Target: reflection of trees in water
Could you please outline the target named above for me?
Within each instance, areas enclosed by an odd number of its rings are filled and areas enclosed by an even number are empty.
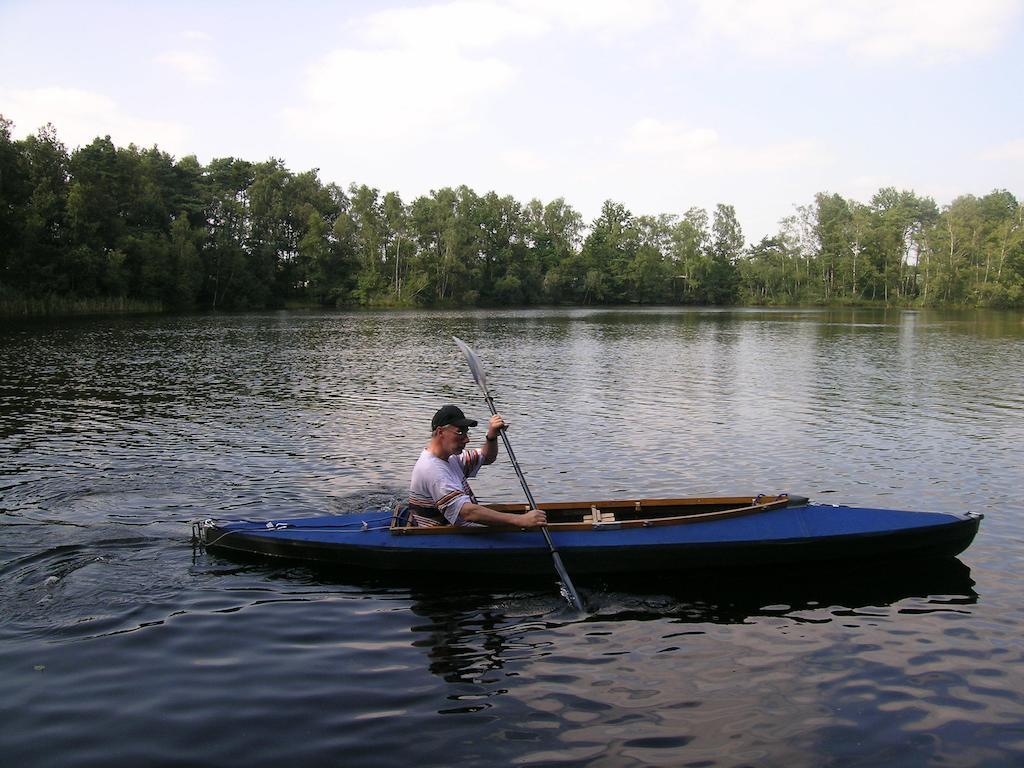
[[[666,619],[683,624],[738,624],[763,616],[789,616],[799,621],[827,622],[867,607],[884,608],[915,598],[926,602],[899,610],[906,612],[946,611],[978,602],[969,568],[956,560],[882,568],[873,564],[826,570],[778,568],[740,573],[723,571],[641,575],[579,583],[587,611],[579,616],[566,607],[557,594],[541,591],[507,594],[463,587],[453,591],[450,585],[423,583],[413,590],[412,612],[429,620],[412,628],[419,635],[412,645],[427,650],[430,671],[450,683],[480,686],[480,693],[509,677],[502,673],[510,661],[520,661],[545,652],[552,639],[537,632],[569,624],[593,622],[622,622]],[[505,691],[493,689],[488,695]]]
[[[412,628],[418,636],[413,645],[427,650],[430,672],[450,683],[468,683],[476,685],[490,685],[500,680],[502,675],[493,674],[504,669],[507,657],[517,648],[532,650],[523,636],[530,628],[523,625],[520,618],[507,616],[510,600],[496,601],[493,595],[476,591],[452,593],[438,586],[438,591],[417,589],[413,594],[412,612],[429,620]]]
[[[957,560],[911,563],[904,565],[852,564],[841,566],[792,568],[779,566],[766,569],[735,571],[698,571],[673,574],[637,576],[605,584],[611,593],[623,596],[623,610],[617,618],[624,620],[670,616],[684,623],[740,624],[758,616],[770,616],[824,608],[856,610],[867,606],[886,607],[910,598],[931,598],[928,602],[940,606],[976,603],[977,597],[969,568]],[[659,591],[657,600],[665,610],[654,615],[642,596],[656,586]],[[639,610],[629,610],[629,595],[641,601]]]
[[[938,625],[920,617],[878,622],[877,615],[961,611],[978,600],[968,567],[954,561],[887,571],[875,565],[835,572],[778,570],[751,574],[675,573],[602,580],[575,579],[588,612],[577,616],[560,598],[552,582],[512,592],[500,585],[417,579],[412,590],[413,646],[425,653],[428,670],[443,683],[426,710],[454,718],[433,729],[421,748],[452,763],[586,764],[592,761],[626,765],[751,762],[751,755],[780,757],[795,751],[826,759],[835,747],[811,721],[842,725],[830,712],[877,712],[878,707],[855,698],[863,689],[885,695],[885,686],[899,685],[908,647],[933,634]],[[833,627],[796,629],[796,625],[830,623]],[[864,737],[842,733],[849,744]],[[873,735],[872,748],[886,740]]]

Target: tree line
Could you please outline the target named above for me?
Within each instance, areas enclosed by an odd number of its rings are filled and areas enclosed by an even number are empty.
[[[554,304],[758,304],[859,303],[1024,307],[1024,209],[1009,191],[960,196],[944,208],[912,192],[883,188],[865,204],[824,192],[781,222],[778,233],[748,246],[732,205],[718,204],[712,213],[694,206],[682,214],[636,215],[610,199],[590,224],[563,199],[523,202],[491,192],[481,195],[466,186],[436,190],[405,203],[397,193],[354,184],[346,189],[320,180],[316,170],[294,173],[277,159],[257,163],[228,157],[201,164],[193,155],[177,159],[157,148],[117,147],[106,136],[68,153],[51,125],[21,140],[12,139],[12,124],[0,116],[0,307],[8,312],[85,307],[225,310],[295,306],[468,306]]]

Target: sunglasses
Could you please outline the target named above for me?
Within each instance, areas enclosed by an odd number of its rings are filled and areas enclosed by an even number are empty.
[[[469,431],[469,427],[453,427],[459,435],[464,436],[468,435]]]

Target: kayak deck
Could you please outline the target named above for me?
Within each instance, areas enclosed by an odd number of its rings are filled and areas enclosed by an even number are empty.
[[[539,505],[547,513],[549,531],[577,531],[597,528],[616,529],[659,526],[704,522],[751,514],[788,505],[807,503],[807,498],[786,495],[768,496],[761,495],[754,497],[702,497],[663,499],[614,500],[577,502],[557,502]],[[513,526],[416,526],[410,524],[409,516],[400,508],[395,510],[391,526],[392,532],[402,534],[475,533],[499,530],[519,530]],[[496,503],[487,506],[498,511],[510,513],[521,513],[530,510],[529,504]]]

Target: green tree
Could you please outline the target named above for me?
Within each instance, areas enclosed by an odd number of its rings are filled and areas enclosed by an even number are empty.
[[[873,196],[870,205],[870,226],[865,243],[871,299],[879,298],[888,304],[891,297],[898,299],[913,298],[918,293],[917,280],[920,253],[926,228],[937,216],[937,209],[933,201],[908,191],[898,191],[893,188],[883,188]]]
[[[751,247],[748,254],[737,263],[741,295],[745,301],[754,304],[784,304],[793,303],[791,275],[797,258],[790,251],[784,236],[778,235],[774,237],[765,237],[757,244]]]
[[[926,234],[922,257],[924,264],[924,284],[921,298],[927,304],[967,304],[997,306],[1016,306],[1021,303],[1020,276],[1013,268],[1015,253],[1021,248],[1024,237],[1021,207],[1013,196],[1004,190],[997,190],[980,199],[972,195],[961,195],[945,208]]]
[[[207,234],[200,256],[205,278],[201,295],[203,304],[213,309],[228,309],[249,306],[249,299],[240,289],[243,274],[246,268],[246,249],[248,245],[250,225],[248,190],[255,177],[255,170],[252,163],[234,158],[216,158],[208,164],[203,183],[207,204],[205,215]]]
[[[476,250],[480,264],[479,291],[482,301],[486,303],[513,304],[529,303],[539,294],[542,279],[540,263],[527,244],[528,223],[522,207],[512,196],[499,196],[492,191],[479,200],[474,221],[477,235]]]
[[[732,304],[738,299],[738,274],[736,265],[744,246],[744,237],[732,205],[718,204],[714,214],[712,229],[711,265],[705,280],[704,298],[711,304]]]
[[[576,300],[582,303],[615,303],[627,300],[627,275],[639,249],[639,239],[632,213],[621,204],[608,199],[603,203],[600,215],[594,222],[583,244],[577,269],[583,271],[582,296],[577,293]],[[574,286],[578,289],[580,284],[578,270]]]
[[[692,206],[674,226],[671,233],[670,258],[673,275],[673,300],[689,303],[700,303],[703,291],[703,281],[710,268],[710,245],[711,239],[708,213],[704,209]]]
[[[106,136],[76,150],[70,157],[70,183],[67,200],[67,210],[74,247],[67,252],[67,259],[62,271],[67,280],[65,292],[80,296],[95,296],[102,289],[103,276],[111,276],[115,283],[126,286],[125,291],[131,291],[137,281],[132,277],[133,267],[139,266],[130,262],[124,250],[128,219],[126,204],[130,197],[130,178],[110,137]]]
[[[23,262],[19,257],[23,251],[22,239],[24,234],[26,209],[29,194],[28,173],[21,145],[13,140],[11,134],[13,123],[0,115],[0,298],[6,293],[15,293],[26,281]]]
[[[474,305],[478,298],[479,243],[474,224],[479,197],[467,187],[461,185],[458,189],[444,188],[414,200],[410,218],[420,248],[415,263],[416,276],[412,286],[412,297],[417,297],[429,304],[444,304],[456,302],[462,305]]]
[[[641,303],[665,303],[673,300],[673,266],[672,261],[673,235],[678,217],[663,214],[659,216],[639,216],[634,220],[639,243],[632,261],[627,268],[626,277],[627,293],[632,299]]]
[[[820,193],[815,196],[814,217],[814,234],[817,240],[817,256],[820,272],[821,296],[825,302],[830,301],[843,290],[842,286],[854,283],[854,216],[848,202],[840,196],[835,194]]]
[[[320,217],[323,223],[323,240],[310,219],[307,234],[299,245],[310,258],[308,293],[322,305],[335,306],[347,303],[355,290],[355,276],[358,270],[354,231],[351,217],[347,215],[350,207],[350,202],[344,191],[337,185],[329,184],[323,189],[329,201],[330,215]]]
[[[359,303],[372,303],[374,299],[386,290],[389,276],[386,270],[386,256],[387,230],[381,197],[378,189],[354,184],[349,187],[350,206],[346,214],[351,220],[351,231],[360,263],[355,297]]]
[[[199,254],[204,232],[193,228],[186,213],[182,212],[171,224],[169,258],[171,269],[171,274],[162,299],[168,306],[180,309],[193,307],[197,300],[202,282],[202,270]]]
[[[410,229],[408,212],[398,193],[393,191],[384,195],[382,215],[383,220],[385,265],[391,280],[390,290],[395,300],[400,303],[403,301],[403,287],[414,245],[413,238]]]
[[[68,224],[69,160],[67,150],[57,137],[52,125],[48,125],[20,142],[25,174],[21,194],[25,206],[20,215],[15,214],[15,220],[20,222],[22,228],[12,260],[13,271],[19,276],[20,287],[27,296],[41,297],[53,294],[64,296],[75,292],[76,282],[80,282],[80,256],[74,253]]]
[[[526,241],[535,259],[540,280],[538,301],[560,302],[570,297],[574,293],[569,265],[578,258],[583,239],[584,222],[581,214],[566,203],[562,197],[545,204],[536,199],[531,200],[524,211]]]

